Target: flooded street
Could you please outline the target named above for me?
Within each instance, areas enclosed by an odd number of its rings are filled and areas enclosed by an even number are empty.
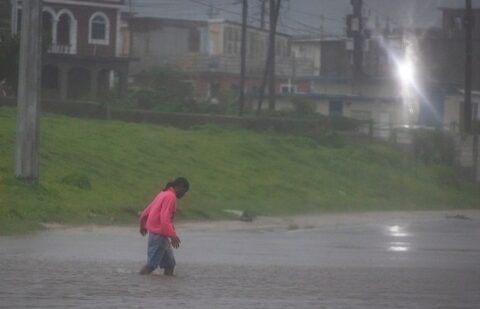
[[[374,214],[307,217],[288,219],[260,219],[256,222],[182,223],[177,228],[183,244],[176,252],[177,266],[175,278],[161,275],[141,276],[137,274],[146,259],[146,239],[139,235],[136,227],[106,227],[56,228],[32,235],[0,238],[0,308],[281,308],[478,308],[480,304],[480,211],[403,213],[378,213]]]

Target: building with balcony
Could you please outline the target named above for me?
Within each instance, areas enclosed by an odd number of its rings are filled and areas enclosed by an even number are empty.
[[[43,0],[42,26],[44,45],[46,49],[42,61],[42,92],[44,96],[61,99],[93,99],[116,88],[120,92],[126,89],[127,85],[129,58],[127,22],[126,21],[127,7],[126,0]],[[21,32],[21,12],[22,0],[14,4],[13,20],[16,25],[13,32]]]

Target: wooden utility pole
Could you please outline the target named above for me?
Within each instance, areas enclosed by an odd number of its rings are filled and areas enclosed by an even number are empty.
[[[276,29],[278,21],[278,17],[280,12],[281,0],[270,0],[270,20],[269,37],[269,41],[264,72],[262,82],[260,89],[259,99],[257,109],[257,115],[260,114],[265,94],[265,90],[268,78],[269,86],[269,95],[271,99],[273,99],[273,109],[275,104],[275,68],[274,70],[275,62],[275,43]],[[272,106],[272,100],[269,105],[270,109]],[[271,91],[273,82],[273,92]]]
[[[247,27],[248,7],[248,0],[243,0],[242,9],[242,21],[241,44],[241,64],[239,98],[239,116],[243,115],[245,96],[245,86],[246,64],[246,31]]]
[[[356,81],[360,80],[363,76],[363,50],[364,46],[363,35],[363,21],[362,12],[363,0],[352,0],[353,10],[352,30],[353,34],[354,52],[353,56],[354,66],[354,77]]]
[[[270,54],[269,56],[270,60],[269,75],[268,81],[269,97],[269,110],[273,111],[275,108],[275,72],[276,40],[276,24],[277,18],[276,14],[277,9],[276,5],[280,5],[281,4],[276,4],[276,0],[270,0],[270,17],[269,42],[269,46],[272,46],[269,50]]]
[[[260,0],[261,4],[260,22],[260,27],[261,29],[265,29],[265,22],[266,4],[266,0]]]
[[[325,34],[325,17],[322,13],[320,16],[320,35],[321,39],[323,39]]]
[[[478,114],[477,105],[473,106],[471,101],[472,83],[472,65],[473,45],[472,41],[473,25],[472,0],[466,0],[465,17],[465,81],[464,102],[462,116],[463,114],[462,120],[463,124],[462,129],[467,134],[472,134],[472,161],[473,177],[476,182],[478,179],[478,138],[477,115]]]
[[[37,182],[39,177],[38,160],[39,136],[39,114],[41,74],[41,37],[40,33],[42,26],[41,11],[42,13],[42,0],[23,0],[22,7],[22,12],[19,65],[19,78],[17,100],[17,117],[16,140],[15,173],[17,178],[30,182]]]
[[[473,169],[474,181],[479,182],[480,182],[479,161],[479,152],[478,129],[479,131],[478,125],[478,121],[477,117],[478,113],[478,104],[474,104],[476,105],[473,105],[473,121],[472,125],[473,141]]]
[[[463,128],[464,132],[468,133],[472,133],[472,105],[471,101],[472,79],[472,48],[473,50],[472,41],[472,0],[466,0],[465,21],[465,89],[464,94],[463,119]]]

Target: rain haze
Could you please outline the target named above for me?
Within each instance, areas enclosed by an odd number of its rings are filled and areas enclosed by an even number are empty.
[[[480,27],[480,0],[0,0],[0,308],[174,308],[210,309],[273,308],[365,308],[478,309],[480,299]]]
[[[345,29],[345,16],[352,11],[350,0],[285,0],[283,4],[282,20],[280,26],[281,30],[294,34],[321,34],[322,22],[325,34],[338,35],[344,35]],[[389,19],[393,26],[416,27],[440,27],[441,13],[439,9],[445,7],[456,8],[464,6],[464,2],[457,0],[366,0],[364,2],[366,15],[373,20],[379,18],[383,24]],[[239,21],[241,17],[241,1],[229,0],[204,0],[196,1],[182,0],[178,1],[160,0],[132,0],[132,10],[140,16],[158,16],[191,19],[207,19],[212,12],[220,17]],[[261,7],[260,1],[251,1],[251,15],[248,22],[253,25],[259,24]],[[473,0],[473,7],[480,7],[480,0]],[[323,15],[324,21],[320,21]]]

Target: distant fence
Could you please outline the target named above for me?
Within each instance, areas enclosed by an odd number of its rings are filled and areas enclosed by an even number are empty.
[[[443,128],[418,128],[396,127],[382,124],[366,123],[359,126],[359,131],[373,139],[384,141],[395,145],[409,155],[420,161],[427,163],[447,164],[455,167],[460,174],[466,178],[480,182],[480,143],[477,143],[477,152],[474,151],[474,136],[470,134],[464,134]],[[475,154],[478,156],[475,161]]]
[[[85,117],[99,119],[108,119],[139,123],[148,123],[181,128],[187,128],[195,126],[212,124],[224,127],[232,127],[259,130],[270,130],[279,133],[312,132],[324,130],[331,130],[349,132],[354,132],[358,127],[360,122],[343,118],[332,118],[326,117],[315,119],[299,119],[280,117],[243,117],[213,114],[173,113],[126,109],[110,108],[105,105],[101,105],[97,103],[82,101],[70,101],[42,100],[41,107],[42,111],[61,114],[76,117]],[[0,106],[16,106],[16,98],[0,98]]]

